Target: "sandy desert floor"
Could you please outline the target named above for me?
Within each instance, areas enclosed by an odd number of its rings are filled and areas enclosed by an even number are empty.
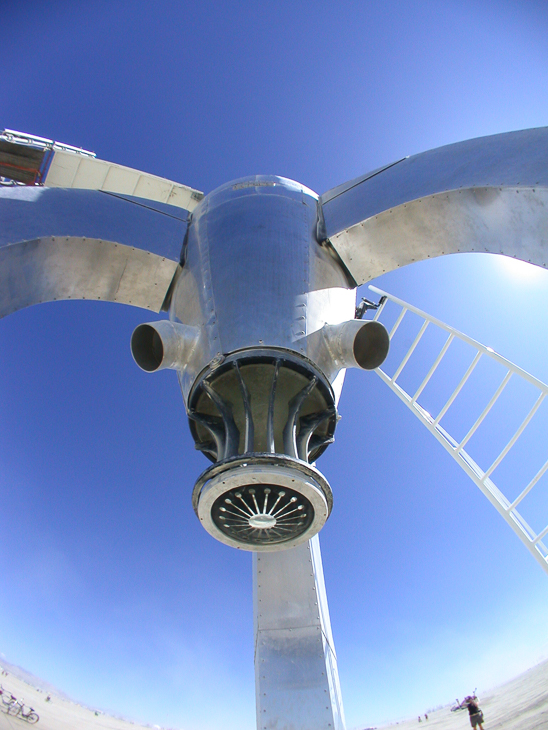
[[[31,725],[19,717],[6,714],[5,708],[0,704],[0,730],[19,730],[26,728],[35,727],[39,730],[110,730],[137,730],[146,726],[132,723],[103,714],[95,715],[94,711],[67,699],[61,698],[52,693],[50,702],[45,701],[47,693],[32,686],[10,673],[7,677],[1,675],[0,682],[3,688],[8,690],[19,700],[24,700],[25,705],[30,705],[37,713],[40,719],[36,724]]]
[[[548,661],[536,666],[509,682],[479,697],[480,705],[485,717],[484,730],[548,730]],[[45,702],[46,693],[11,675],[0,677],[1,685],[15,696],[34,708],[41,718],[35,726],[41,730],[127,730],[148,727],[111,717],[105,714],[95,715],[94,711],[69,700],[52,695],[52,702]],[[467,711],[452,713],[449,706],[429,714],[429,719],[418,724],[417,718],[384,726],[381,730],[466,730],[470,728]],[[25,721],[0,710],[0,730],[15,730],[31,726]]]
[[[479,694],[479,704],[484,714],[484,730],[548,730],[548,661],[545,661],[505,684],[483,694]],[[417,718],[384,726],[381,730],[470,730],[468,711],[450,712],[449,706],[429,714],[429,719],[419,724]]]

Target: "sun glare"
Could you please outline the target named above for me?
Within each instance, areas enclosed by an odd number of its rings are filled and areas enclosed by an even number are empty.
[[[497,261],[502,271],[508,276],[514,279],[533,281],[534,280],[539,280],[548,275],[543,267],[537,266],[524,261],[505,256],[498,256]]]

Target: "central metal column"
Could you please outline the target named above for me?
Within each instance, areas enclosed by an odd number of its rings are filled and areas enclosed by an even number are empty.
[[[335,650],[331,630],[318,535],[306,543],[285,551],[253,554],[253,583],[255,638],[255,661],[257,730],[344,730],[345,726]]]

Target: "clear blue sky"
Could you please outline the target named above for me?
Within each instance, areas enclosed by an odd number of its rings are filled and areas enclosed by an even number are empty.
[[[346,180],[409,154],[472,137],[548,124],[548,10],[544,3],[365,0],[358,2],[84,2],[5,2],[2,13],[2,73],[0,77],[0,125],[91,149],[100,157],[182,182],[207,192],[231,179],[259,172],[294,178],[320,193]],[[200,527],[189,502],[194,479],[208,464],[194,449],[174,372],[146,375],[133,364],[128,343],[134,326],[148,319],[145,311],[97,303],[52,303],[20,312],[0,322],[0,486],[4,519],[0,539],[0,653],[55,684],[75,698],[149,722],[191,730],[251,730],[255,725],[250,557],[217,543]],[[548,579],[493,508],[430,435],[375,375],[351,372],[343,389],[337,439],[318,463],[334,487],[335,509],[321,535],[326,581],[349,730],[409,715],[510,677],[548,655]],[[405,268],[374,282],[473,336],[548,382],[547,271],[504,265],[499,258],[476,255],[446,257]]]

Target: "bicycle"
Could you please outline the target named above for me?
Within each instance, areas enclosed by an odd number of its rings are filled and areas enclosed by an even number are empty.
[[[6,708],[6,712],[9,713],[9,709],[17,700],[15,696],[9,691],[5,689],[0,685],[0,696],[2,703],[2,708]]]
[[[39,719],[39,717],[32,707],[25,705],[23,700],[18,700],[11,695],[12,701],[8,706],[7,713],[13,716],[17,716],[31,724],[35,724]],[[26,712],[24,708],[28,708]]]

